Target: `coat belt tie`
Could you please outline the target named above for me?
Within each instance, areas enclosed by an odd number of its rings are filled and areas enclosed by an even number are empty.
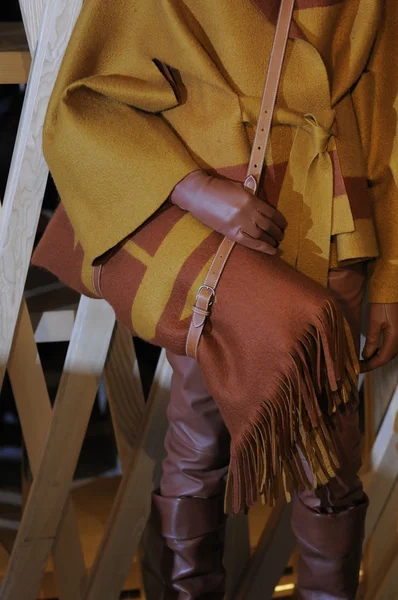
[[[334,111],[322,111],[322,113],[307,114],[300,118],[296,126],[296,130],[278,204],[278,207],[285,216],[288,222],[285,238],[280,246],[282,258],[308,276],[326,286],[327,285],[330,256],[330,243],[332,231],[333,205],[333,166],[329,151],[333,134]]]
[[[302,115],[280,108],[276,110],[274,121],[275,133],[272,137],[267,159],[273,156],[273,142],[278,144],[278,136],[283,134],[275,130],[279,127],[292,126],[293,141],[287,166],[279,197],[278,208],[285,216],[288,222],[284,240],[280,245],[281,255],[284,260],[311,278],[326,286],[330,261],[331,235],[336,233],[353,231],[355,227],[348,201],[334,205],[334,182],[333,165],[330,152],[336,149],[334,125],[335,111],[331,109],[313,111]],[[243,120],[255,126],[257,111],[257,98],[240,98]],[[339,231],[333,231],[333,222],[339,222]]]

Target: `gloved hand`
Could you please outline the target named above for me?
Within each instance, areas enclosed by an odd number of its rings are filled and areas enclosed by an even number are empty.
[[[283,237],[287,222],[281,213],[264,201],[245,190],[242,184],[210,176],[203,171],[194,171],[185,177],[174,189],[169,199],[181,208],[191,213],[195,218],[214,230],[234,241],[245,246],[267,254],[276,254],[277,246]]]
[[[375,369],[386,364],[398,355],[398,303],[371,303],[369,310],[369,320],[366,343],[362,354],[364,361],[361,362],[362,371],[365,372]],[[381,334],[383,334],[383,340],[381,344]]]

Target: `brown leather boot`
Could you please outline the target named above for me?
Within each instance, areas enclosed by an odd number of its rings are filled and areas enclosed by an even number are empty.
[[[152,499],[152,522],[159,532],[163,539],[163,554],[161,566],[164,590],[160,600],[223,600],[225,591],[225,573],[222,561],[225,523],[225,517],[223,509],[223,496],[219,495],[212,498],[166,498],[154,493]]]
[[[228,470],[229,456],[229,435],[215,402],[206,388],[197,362],[189,358],[168,353],[168,358],[173,370],[170,402],[168,409],[169,428],[165,440],[166,457],[163,463],[159,494],[153,494],[152,511],[142,562],[144,579],[149,598],[156,600],[222,600],[224,596],[224,583],[225,575],[222,563],[224,530],[223,500],[225,487],[224,478]]]
[[[322,514],[305,506],[297,495],[293,501],[293,511],[292,526],[299,545],[299,568],[298,579],[299,599],[304,600],[354,600],[357,592],[364,534],[365,517],[368,506],[368,500],[366,496],[361,504],[336,513]]]

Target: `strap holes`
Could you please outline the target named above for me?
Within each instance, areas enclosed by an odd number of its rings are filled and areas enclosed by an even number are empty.
[[[258,149],[261,150],[261,146],[259,146]]]
[[[264,132],[264,128],[262,128],[261,131]]]
[[[255,164],[254,167],[257,168],[257,164]]]

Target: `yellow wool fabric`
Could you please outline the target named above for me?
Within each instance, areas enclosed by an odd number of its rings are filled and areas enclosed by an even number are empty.
[[[214,173],[247,164],[276,24],[269,18],[268,0],[220,0],[212,3],[189,0],[86,0],[66,53],[48,109],[43,138],[44,153],[77,238],[83,248],[87,267],[145,222],[165,202],[175,185],[192,170],[202,168]],[[324,284],[331,261],[342,264],[346,261],[370,259],[370,299],[375,302],[398,302],[398,215],[396,118],[398,81],[397,0],[297,0],[294,16],[295,24],[288,46],[266,162],[270,176],[280,177],[277,198],[270,198],[286,215],[289,224],[282,248],[282,258],[314,279]],[[192,223],[192,237],[181,251],[180,261],[191,252],[196,240]],[[169,81],[159,63],[171,66],[175,81]],[[151,285],[162,285],[156,279],[141,290],[144,303]]]

